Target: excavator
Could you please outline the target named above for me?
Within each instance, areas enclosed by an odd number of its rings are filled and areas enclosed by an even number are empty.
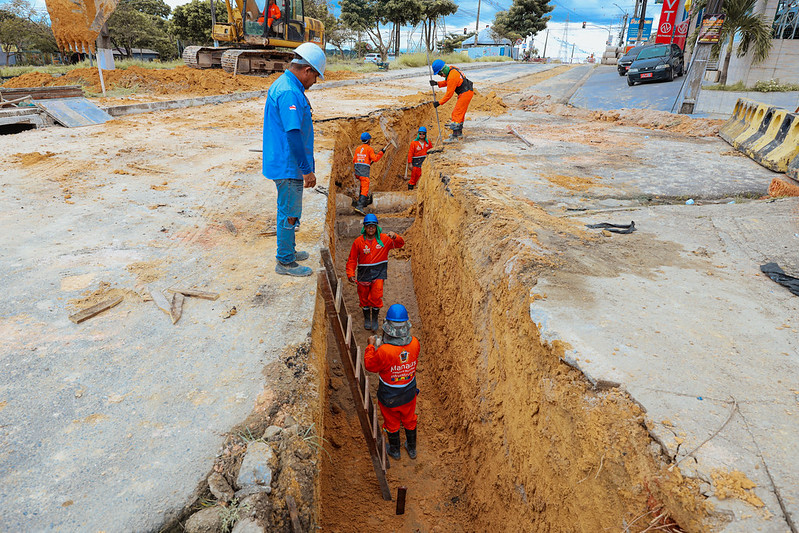
[[[324,35],[324,24],[319,20],[304,16],[304,0],[225,0],[229,23],[216,22],[215,2],[211,1],[212,35],[216,46],[190,46],[185,48],[182,56],[185,63],[192,68],[219,68],[234,74],[269,74],[283,71],[295,55],[290,51],[304,42],[312,42],[322,46]],[[119,0],[46,0],[54,34],[60,49],[95,52],[95,43],[102,28],[117,6]],[[270,1],[275,2],[282,14],[269,25],[266,17]],[[218,42],[226,43],[228,46],[217,46]]]

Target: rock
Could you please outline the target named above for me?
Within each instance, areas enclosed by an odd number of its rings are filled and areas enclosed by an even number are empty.
[[[283,427],[288,428],[297,424],[296,420],[290,415],[287,414],[284,419]]]
[[[278,426],[272,425],[266,429],[263,435],[263,439],[268,441],[273,439],[272,438],[278,435],[282,432],[282,428]]]
[[[221,508],[217,506],[199,510],[188,518],[184,526],[186,533],[216,533],[221,530],[222,522],[220,514]]]
[[[306,460],[310,459],[312,455],[312,451],[311,451],[309,446],[303,442],[299,444],[297,448],[293,451],[296,457],[301,460]]]
[[[242,489],[255,485],[267,488],[271,491],[271,485],[273,469],[277,467],[278,462],[272,449],[267,443],[255,441],[249,444],[240,469],[236,482],[236,486]]]
[[[271,491],[271,487],[258,485],[249,485],[237,491],[234,496],[238,500],[240,500],[254,494],[263,493],[269,494]]]
[[[218,500],[226,503],[232,499],[234,495],[234,492],[227,481],[222,474],[215,472],[209,476],[208,481],[209,488],[214,497]]]
[[[258,525],[256,521],[252,518],[247,518],[238,521],[233,528],[231,533],[265,533],[265,529]]]

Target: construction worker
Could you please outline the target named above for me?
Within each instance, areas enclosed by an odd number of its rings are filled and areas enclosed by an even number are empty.
[[[416,397],[418,393],[415,374],[420,350],[419,340],[410,333],[411,326],[406,308],[398,303],[389,307],[383,327],[382,344],[375,349],[376,337],[370,335],[364,357],[364,365],[367,371],[379,373],[379,382],[377,394],[379,407],[383,417],[383,429],[387,432],[388,442],[388,454],[395,459],[400,459],[400,426],[404,427],[406,438],[405,447],[411,459],[416,459],[417,416],[416,411]]]
[[[408,190],[413,190],[418,181],[421,176],[421,166],[427,156],[428,152],[433,146],[430,142],[428,142],[426,136],[427,132],[426,127],[422,126],[418,130],[416,138],[411,143],[409,150],[407,163],[412,165],[411,177],[408,183]]]
[[[268,15],[267,20],[267,27],[271,29],[274,21],[280,19],[282,15],[280,9],[276,4],[275,0],[269,0],[268,8],[265,8],[264,11],[259,18],[257,22],[260,24],[264,24],[264,17]]]
[[[359,301],[364,317],[364,329],[378,331],[378,321],[380,309],[383,305],[383,288],[384,282],[387,278],[388,256],[390,250],[402,248],[405,242],[403,238],[391,231],[384,234],[378,224],[378,218],[373,214],[367,214],[364,218],[361,234],[353,243],[346,265],[346,273],[349,281],[357,286]]]
[[[353,155],[353,159],[355,178],[360,181],[360,186],[359,197],[354,209],[361,214],[365,214],[363,210],[368,205],[370,185],[370,176],[371,164],[380,160],[384,154],[387,146],[376,153],[370,145],[371,141],[371,136],[368,132],[364,132],[360,135],[360,139],[363,144],[356,149]]]
[[[295,58],[284,73],[269,88],[265,104],[263,138],[263,175],[274,182],[277,190],[277,207],[276,226],[277,246],[275,271],[279,274],[295,276],[310,276],[313,270],[296,262],[308,259],[308,252],[295,250],[295,232],[301,222],[303,186],[309,188],[316,186],[315,163],[313,155],[314,135],[310,104],[304,92],[319,78],[323,79],[326,63],[325,53],[320,47],[312,43],[303,43],[294,50]]]
[[[457,102],[452,112],[451,118],[452,122],[446,124],[446,127],[452,130],[452,135],[447,139],[447,143],[453,141],[461,137],[466,113],[470,102],[474,94],[473,87],[473,83],[465,77],[461,71],[456,67],[447,65],[443,60],[437,59],[431,65],[433,73],[440,75],[446,79],[440,82],[434,80],[430,80],[431,86],[446,87],[446,92],[443,98],[438,101],[433,102],[434,108],[444,104],[452,98],[453,94],[457,94]]]

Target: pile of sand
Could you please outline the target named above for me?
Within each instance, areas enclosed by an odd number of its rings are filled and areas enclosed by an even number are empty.
[[[576,117],[596,121],[610,122],[620,125],[626,125],[642,127],[655,130],[662,130],[682,134],[687,136],[700,137],[716,136],[724,121],[722,120],[691,118],[685,115],[674,114],[664,111],[641,109],[623,109],[607,111],[596,111],[560,104],[551,103],[549,98],[533,97],[522,104],[523,108],[530,111],[544,112],[567,117]]]
[[[269,89],[270,84],[281,74],[275,74],[265,77],[240,75],[235,76],[220,69],[195,69],[183,66],[167,69],[152,69],[133,66],[123,70],[103,71],[106,89],[134,89],[135,93],[162,95],[187,94],[200,96]],[[73,85],[83,85],[87,91],[95,94],[101,92],[99,76],[96,68],[78,68],[58,77],[42,72],[31,72],[8,80],[2,87],[11,88]],[[360,77],[357,73],[339,71],[326,74],[327,81]]]

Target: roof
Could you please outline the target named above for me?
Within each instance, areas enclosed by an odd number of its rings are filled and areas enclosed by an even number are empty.
[[[133,55],[159,55],[158,52],[150,49],[132,48],[130,53]],[[114,49],[113,52],[117,55],[124,55],[125,51],[124,50]]]
[[[489,26],[480,31],[477,36],[477,43],[475,43],[475,38],[471,37],[465,40],[462,44],[462,46],[493,46],[510,45],[512,44],[509,39],[505,38],[496,39],[493,35]]]

